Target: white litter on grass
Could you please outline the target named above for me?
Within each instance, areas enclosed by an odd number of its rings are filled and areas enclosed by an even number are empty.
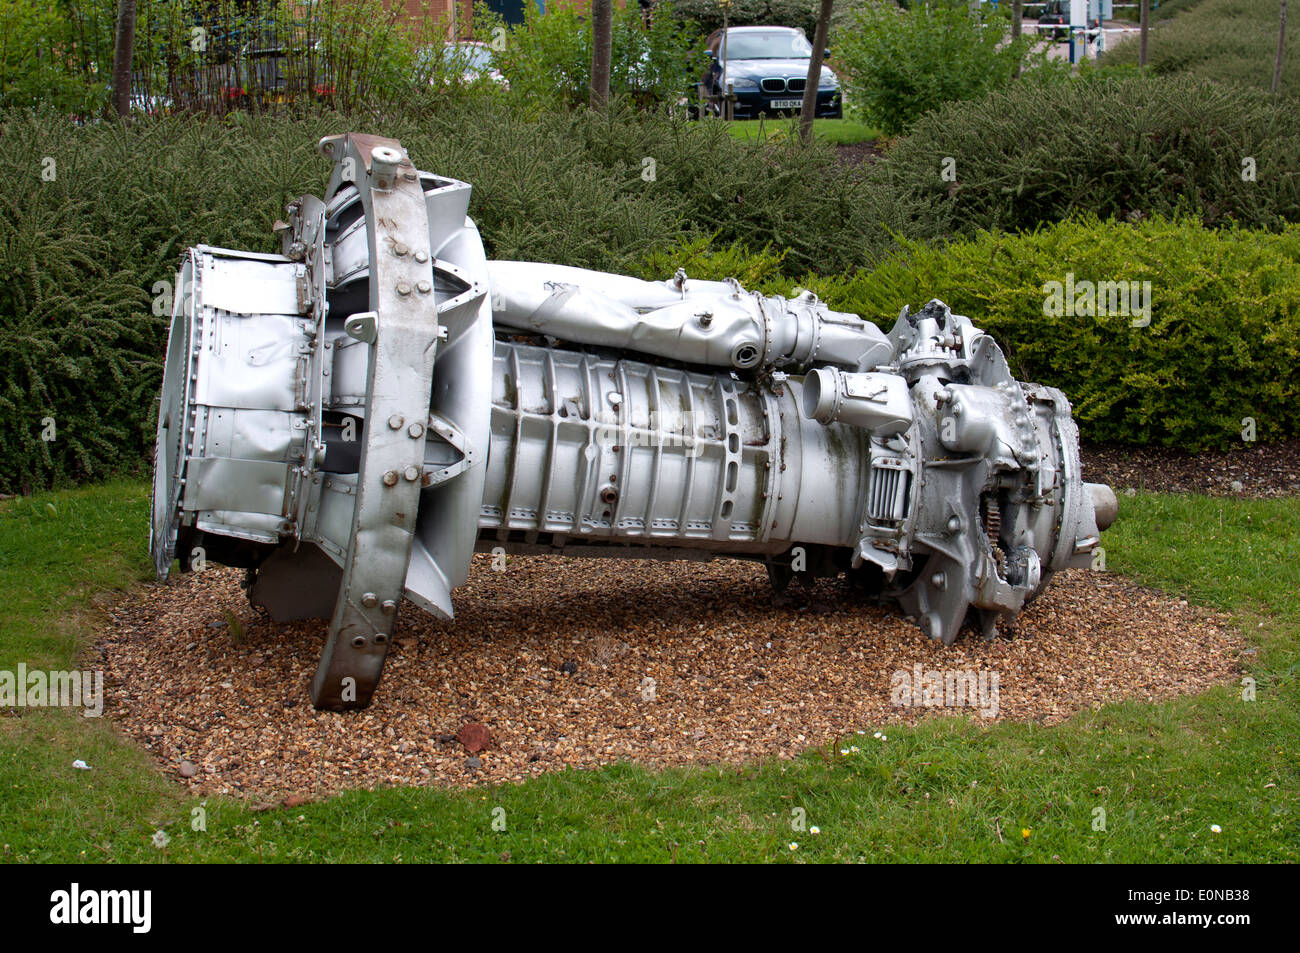
[[[91,766],[87,764],[84,760],[77,759],[72,762],[73,769],[84,770],[91,770]]]
[[[169,835],[164,831],[159,828],[152,836],[151,842],[154,847],[158,849],[162,849],[168,846],[170,839]]]

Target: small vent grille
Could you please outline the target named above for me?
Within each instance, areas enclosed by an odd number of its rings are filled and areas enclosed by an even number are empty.
[[[900,523],[907,516],[908,488],[910,475],[908,471],[890,467],[873,466],[869,486],[868,517],[875,523]]]
[[[806,78],[791,78],[787,80],[787,87],[790,92],[797,92],[802,93],[806,87]]]
[[[786,87],[786,81],[781,78],[766,78],[761,80],[761,87],[764,92],[773,93],[777,93],[785,91]]]

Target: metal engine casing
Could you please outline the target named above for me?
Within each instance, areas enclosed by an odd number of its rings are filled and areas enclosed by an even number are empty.
[[[321,141],[335,167],[324,200],[303,195],[280,225],[284,254],[264,255],[198,246],[187,253],[178,280],[159,417],[151,544],[159,577],[209,560],[250,569],[250,598],[277,619],[330,618],[329,638],[311,693],[317,707],[340,709],[367,705],[379,679],[394,619],[403,599],[446,619],[476,550],[673,559],[724,556],[762,560],[778,589],[793,579],[850,572],[870,595],[897,602],[927,635],[951,644],[968,616],[987,637],[1042,591],[1055,570],[1087,566],[1116,507],[1110,488],[1082,481],[1070,404],[1057,389],[1016,382],[994,340],[937,300],[901,316],[888,336],[860,316],[832,311],[808,291],[788,298],[748,292],[734,281],[696,282],[683,273],[661,283],[536,262],[488,262],[468,210],[470,185],[417,171],[397,141],[352,134]]]

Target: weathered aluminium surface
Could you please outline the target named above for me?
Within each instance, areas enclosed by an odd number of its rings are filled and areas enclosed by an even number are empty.
[[[725,556],[761,560],[778,589],[793,579],[850,573],[866,596],[895,601],[930,637],[951,643],[968,620],[987,637],[1043,590],[1055,570],[1087,566],[1117,507],[1110,488],[1081,480],[1076,427],[1061,391],[1016,381],[994,339],[937,300],[901,315],[888,335],[857,315],[835,312],[807,291],[792,299],[749,292],[734,281],[695,281],[682,272],[657,283],[552,264],[488,260],[468,214],[470,185],[416,170],[398,141],[354,134],[324,138],[319,150],[335,164],[324,199],[306,195],[290,204],[279,256],[198,246],[187,252],[179,275],[160,406],[153,504],[152,550],[159,578],[212,561],[249,569],[249,597],[277,619],[328,618],[328,640],[310,692],[317,708],[364,708],[379,681],[396,614],[404,600],[445,619],[476,551],[674,559]]]

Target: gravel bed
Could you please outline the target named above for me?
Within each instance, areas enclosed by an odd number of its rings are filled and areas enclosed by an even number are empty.
[[[1238,496],[1260,498],[1291,496],[1300,493],[1300,438],[1289,438],[1271,443],[1246,443],[1227,451],[1206,451],[1194,454],[1174,448],[1084,444],[1081,449],[1084,478],[1090,481],[1107,483],[1118,491],[1128,488],[1168,492],[1198,493],[1216,496]]]
[[[306,692],[326,631],[324,622],[274,624],[250,607],[240,587],[241,571],[215,568],[138,590],[112,609],[97,641],[105,669],[107,713],[167,771],[197,794],[228,793],[264,804],[320,797],[342,789],[414,784],[461,785],[520,780],[543,772],[629,761],[660,765],[789,758],[811,747],[853,735],[852,744],[878,744],[875,732],[935,715],[1056,722],[1086,708],[1124,698],[1155,700],[1235,680],[1244,644],[1221,618],[1108,573],[1059,573],[1046,594],[1026,611],[1013,631],[990,644],[968,629],[951,648],[927,640],[895,610],[862,603],[835,580],[774,598],[761,567],[747,562],[671,563],[550,557],[512,558],[505,572],[493,572],[490,557],[476,557],[469,584],[455,594],[456,620],[438,622],[407,603],[401,612],[383,679],[369,710],[344,714],[313,711]],[[933,672],[986,673],[981,706],[896,705],[900,675]],[[993,673],[997,676],[996,715],[990,706]]]

